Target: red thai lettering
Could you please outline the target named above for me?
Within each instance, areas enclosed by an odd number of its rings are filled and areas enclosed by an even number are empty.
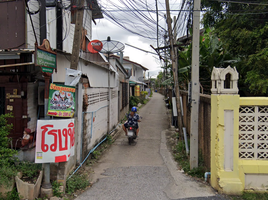
[[[56,152],[57,150],[61,151],[65,151],[68,150],[68,144],[70,144],[70,148],[72,148],[74,146],[75,142],[75,134],[74,123],[72,122],[68,124],[68,127],[61,129],[53,129],[54,126],[52,124],[41,126],[42,133],[41,142],[41,149],[43,152],[47,152],[49,150],[53,152]],[[50,146],[47,144],[45,144],[46,135],[45,134],[53,136],[52,142],[53,142]],[[70,142],[68,141],[70,138]]]
[[[74,127],[74,123],[70,122],[72,123],[68,124],[69,129],[68,130],[68,134],[70,137],[70,147],[73,147],[75,142],[75,140],[74,133],[75,135]]]
[[[49,148],[47,144],[45,144],[45,135],[48,130],[48,128],[53,128],[53,125],[45,125],[40,127],[42,128],[40,129],[43,129],[42,133],[41,144],[41,149],[43,152],[47,152]]]
[[[49,135],[53,135],[54,137],[54,142],[51,146],[50,144],[50,149],[53,153],[54,152],[57,150],[57,130],[53,129],[49,131],[48,134]]]
[[[68,137],[67,130],[66,128],[64,129],[63,130],[61,135],[61,131],[60,129],[58,130],[59,140],[59,151],[69,150],[68,149]],[[62,134],[65,139],[64,144],[65,142],[65,146],[63,148]]]

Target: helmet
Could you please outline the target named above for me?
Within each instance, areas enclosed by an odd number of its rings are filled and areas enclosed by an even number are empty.
[[[136,107],[132,107],[131,111],[133,112],[137,112],[137,108]]]

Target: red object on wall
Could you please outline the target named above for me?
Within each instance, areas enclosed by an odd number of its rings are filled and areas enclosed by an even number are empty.
[[[67,160],[67,156],[65,155],[61,155],[63,156],[56,156],[55,159],[55,163],[60,162],[66,162]]]
[[[88,44],[87,48],[90,53],[96,53],[100,52],[103,46],[102,42],[98,40],[93,40]]]

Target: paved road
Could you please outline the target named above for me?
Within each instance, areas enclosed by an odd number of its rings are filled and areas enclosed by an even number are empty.
[[[168,118],[162,95],[155,92],[153,98],[138,112],[143,118],[141,123],[139,123],[140,129],[140,134],[136,144],[129,146],[126,138],[122,132],[120,136],[100,160],[94,168],[93,186],[79,196],[76,200],[158,200],[181,199],[189,200],[220,199],[225,199],[216,195],[211,188],[190,178],[179,171],[168,150],[166,144],[165,130],[168,129]]]

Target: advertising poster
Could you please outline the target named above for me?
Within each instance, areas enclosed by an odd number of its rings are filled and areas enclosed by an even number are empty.
[[[74,116],[75,108],[75,87],[63,85],[60,85],[52,83],[50,85],[49,91],[49,95],[48,110],[47,115],[57,117],[72,117]]]
[[[68,161],[70,157],[74,155],[75,134],[74,119],[64,119],[60,120],[38,120],[37,125],[36,144],[35,163],[53,163],[64,162]]]

